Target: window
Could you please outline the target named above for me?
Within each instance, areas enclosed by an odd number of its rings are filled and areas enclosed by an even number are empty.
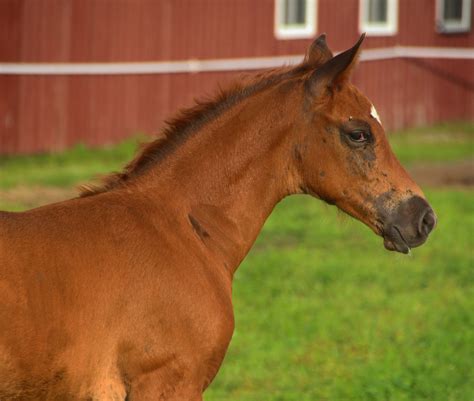
[[[316,0],[275,0],[275,36],[279,39],[291,39],[312,38],[316,32]]]
[[[471,20],[470,22],[471,10],[471,0],[437,0],[436,9],[436,23],[437,31],[441,33],[450,33],[465,32],[470,30]]]
[[[398,0],[360,0],[359,19],[359,26],[360,32],[365,32],[369,35],[378,36],[389,35],[393,35],[397,32],[398,18]]]

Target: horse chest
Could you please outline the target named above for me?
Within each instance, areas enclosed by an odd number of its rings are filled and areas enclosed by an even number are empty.
[[[176,307],[172,316],[165,313],[157,314],[154,319],[148,319],[147,327],[140,329],[141,334],[128,343],[128,347],[122,347],[118,356],[124,376],[128,378],[133,387],[151,375],[156,378],[156,382],[163,382],[163,387],[159,391],[166,393],[186,383],[192,383],[200,388],[206,388],[217,373],[222,362],[231,339],[234,327],[233,313],[210,297],[202,296],[201,305]],[[185,309],[191,312],[186,314]]]

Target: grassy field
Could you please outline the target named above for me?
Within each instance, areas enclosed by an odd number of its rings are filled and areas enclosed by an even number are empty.
[[[74,148],[61,153],[44,154],[29,156],[0,156],[0,189],[6,189],[18,186],[38,186],[70,187],[92,179],[98,175],[107,173],[121,168],[121,166],[133,157],[138,145],[145,138],[134,138],[113,146],[96,149],[91,149],[79,144]]]
[[[426,193],[439,218],[439,224],[426,244],[406,256],[385,251],[381,240],[362,224],[311,198],[303,196],[290,197],[277,206],[249,255],[237,272],[234,283],[234,298],[236,329],[227,357],[216,379],[204,396],[207,401],[237,400],[242,401],[389,401],[474,401],[474,190],[467,188],[427,188]],[[129,141],[113,148],[92,151],[81,146],[62,154],[0,159],[0,209],[24,209],[22,202],[1,200],[2,193],[18,186],[52,187],[65,188],[90,179],[94,174],[118,169],[133,153],[136,141]],[[463,160],[474,156],[474,129],[472,124],[458,123],[399,133],[390,138],[395,150],[405,164]]]
[[[416,128],[393,133],[390,137],[390,141],[393,149],[401,162],[405,165],[409,166],[416,162],[435,162],[456,161],[468,158],[472,158],[474,154],[474,126],[472,122],[459,122],[457,123],[446,123],[428,127]]]
[[[234,283],[234,300],[237,328],[223,368],[207,395],[207,401],[234,400],[283,400],[287,401],[320,400],[407,400],[472,401],[474,396],[474,285],[473,257],[474,197],[471,191],[431,191],[427,194],[440,219],[438,227],[424,247],[413,250],[411,257],[384,251],[381,239],[353,219],[338,217],[336,210],[307,197],[288,198],[274,211],[251,253],[239,269]]]

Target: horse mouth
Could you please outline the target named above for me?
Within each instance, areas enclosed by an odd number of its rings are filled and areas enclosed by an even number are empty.
[[[401,253],[406,254],[410,253],[410,247],[404,238],[397,226],[391,226],[388,232],[384,232],[383,236],[384,240],[384,245],[387,250],[400,252]],[[415,246],[422,245],[420,244],[416,244]]]
[[[436,216],[426,200],[417,196],[414,196],[401,202],[395,210],[382,220],[382,227],[381,234],[384,239],[384,245],[387,250],[400,252],[406,254],[410,253],[411,248],[415,248],[425,243],[430,233],[434,228],[436,224]]]

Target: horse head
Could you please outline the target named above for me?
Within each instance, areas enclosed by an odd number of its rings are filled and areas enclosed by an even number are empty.
[[[384,238],[384,244],[387,249],[407,253],[414,247],[423,244],[436,224],[436,217],[421,190],[405,171],[390,148],[381,120],[373,104],[350,81],[350,76],[356,65],[364,34],[353,47],[333,57],[323,34],[314,41],[308,50],[304,62],[312,67],[303,79],[303,104],[300,121],[295,124],[300,140],[297,146],[297,161],[302,190],[326,201],[366,224],[376,233]]]

